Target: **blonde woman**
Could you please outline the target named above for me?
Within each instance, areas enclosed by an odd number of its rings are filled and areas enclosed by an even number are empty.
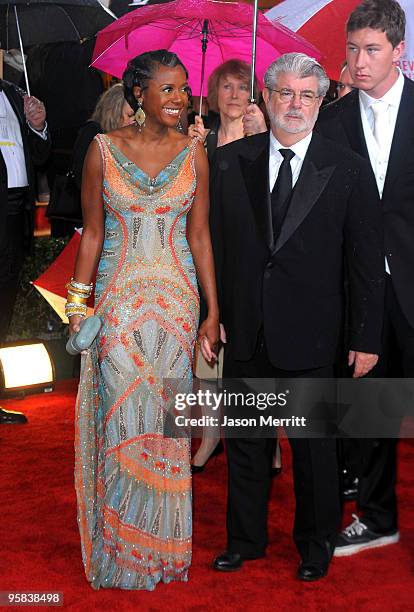
[[[74,147],[72,168],[75,181],[80,189],[81,185],[83,164],[89,146],[95,136],[100,133],[106,133],[133,123],[134,119],[134,112],[126,100],[124,94],[124,88],[122,83],[117,83],[104,92],[99,98],[92,116],[80,130],[77,137]]]

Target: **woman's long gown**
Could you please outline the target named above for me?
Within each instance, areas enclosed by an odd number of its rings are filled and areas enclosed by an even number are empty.
[[[191,558],[192,514],[190,458],[189,439],[164,437],[164,418],[168,399],[163,382],[165,378],[191,381],[193,351],[198,323],[199,301],[195,271],[186,236],[186,216],[192,205],[196,187],[194,160],[195,141],[183,149],[171,163],[153,180],[122,154],[107,135],[97,135],[104,168],[103,193],[105,212],[105,235],[96,284],[95,311],[101,318],[103,325],[95,343],[84,357],[76,409],[75,480],[78,504],[78,518],[86,576],[94,588],[105,587],[153,590],[159,581],[186,580]]]

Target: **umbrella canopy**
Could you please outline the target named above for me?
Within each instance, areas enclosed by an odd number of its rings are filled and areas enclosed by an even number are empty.
[[[282,23],[308,40],[316,44],[323,54],[322,61],[331,79],[338,80],[341,65],[345,58],[345,25],[350,13],[359,4],[361,0],[286,0],[265,13],[265,16],[273,22]],[[406,14],[406,45],[405,52],[398,64],[408,78],[414,79],[414,0],[398,0]]]
[[[345,37],[345,25],[349,15],[356,6],[360,4],[362,0],[285,0],[265,13],[266,18],[270,19],[273,23],[282,23],[308,40],[317,44],[323,55],[321,61],[331,79],[338,80],[342,64],[346,56]]]
[[[244,3],[230,3],[213,0],[176,0],[163,5],[145,6],[125,15],[99,33],[94,52],[92,65],[117,77],[121,77],[129,59],[133,58],[142,52],[164,48],[176,53],[189,71],[189,83],[195,95],[200,94],[202,56],[200,39],[204,21],[208,20],[208,42],[205,67],[205,78],[223,61],[236,58],[251,62],[253,14],[253,7]],[[291,51],[301,51],[318,58],[321,55],[315,47],[282,25],[273,26],[266,18],[259,14],[257,30],[257,50],[256,73],[261,81],[269,64],[283,53]]]
[[[76,255],[78,250],[81,238],[80,232],[76,231],[70,241],[56,259],[43,274],[33,281],[34,286],[56,312],[64,323],[69,322],[65,314],[65,306],[67,294],[66,284],[70,279],[73,273]],[[93,315],[93,294],[88,301],[87,317]]]
[[[46,43],[78,41],[95,35],[98,31],[114,21],[112,13],[97,0],[0,0],[0,48],[6,49],[19,48],[19,40],[14,9],[16,5],[22,39],[25,46]]]

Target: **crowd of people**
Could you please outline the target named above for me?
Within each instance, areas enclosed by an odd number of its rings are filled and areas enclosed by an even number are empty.
[[[165,50],[145,52],[129,62],[122,81],[104,94],[78,139],[73,161],[82,201],[83,233],[66,304],[70,333],[80,332],[95,275],[95,312],[103,324],[90,349],[83,355],[75,419],[75,480],[85,576],[94,588],[154,589],[159,582],[186,581],[191,563],[192,515],[191,472],[201,471],[220,440],[203,440],[192,470],[189,438],[165,436],[165,423],[172,396],[167,378],[191,385],[196,348],[208,374],[224,348],[223,379],[331,379],[340,372],[355,378],[389,376],[392,359],[399,359],[403,377],[414,376],[414,253],[412,245],[414,187],[411,127],[414,85],[396,65],[404,51],[405,15],[397,0],[365,0],[351,12],[346,25],[346,58],[337,87],[338,101],[323,104],[331,83],[321,63],[303,53],[288,53],[272,62],[265,73],[261,104],[249,101],[250,66],[237,58],[220,65],[208,79],[209,113],[186,126],[191,99],[187,70],[177,55]],[[286,429],[291,449],[296,506],[293,534],[299,557],[298,579],[308,582],[326,577],[332,559],[396,543],[399,539],[396,484],[398,430],[389,432],[389,438],[350,440],[340,448],[334,437],[296,437],[294,427]],[[1,170],[5,205],[0,229],[2,322],[0,341],[4,340],[22,259],[24,223],[33,201],[33,164],[45,161],[50,145],[43,103],[0,80]],[[226,439],[228,478],[226,549],[212,561],[218,572],[240,571],[244,562],[267,555],[267,510],[277,436],[240,437]],[[357,513],[354,522],[341,531],[341,471],[345,463],[357,479]],[[18,418],[3,411],[3,423]]]

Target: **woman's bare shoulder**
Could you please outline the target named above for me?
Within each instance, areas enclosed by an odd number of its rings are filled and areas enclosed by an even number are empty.
[[[135,140],[139,134],[137,128],[135,124],[131,124],[131,125],[119,128],[109,131],[106,135],[116,144],[127,141]]]
[[[181,145],[183,148],[186,144],[190,144],[190,143],[192,139],[186,134],[184,134],[175,129],[171,129],[169,134],[172,141],[174,141],[177,145]]]

